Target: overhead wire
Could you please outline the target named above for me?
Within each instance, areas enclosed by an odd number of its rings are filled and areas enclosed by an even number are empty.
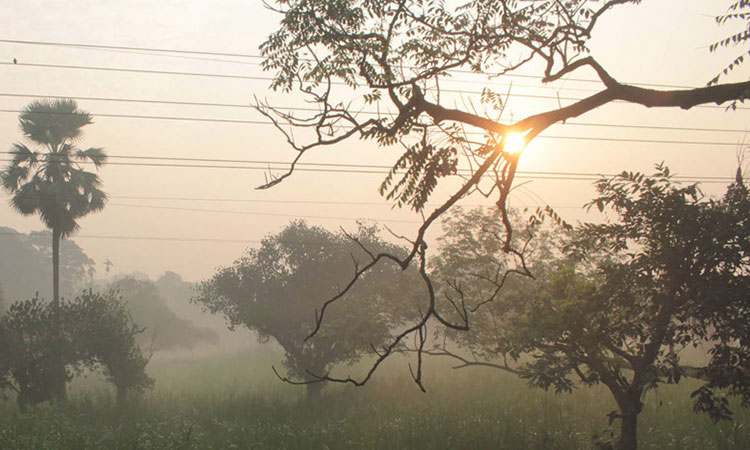
[[[173,161],[245,164],[255,164],[255,166],[187,164],[174,164],[108,161],[106,165],[144,166],[149,167],[176,167],[230,169],[269,170],[287,170],[290,163],[283,161],[204,158],[170,157],[162,156],[108,155],[108,158],[137,159],[163,161]],[[342,173],[356,173],[385,174],[393,168],[387,165],[305,162],[299,162],[294,169],[298,171]],[[616,174],[602,174],[589,172],[524,171],[520,170],[516,172],[516,177],[525,178],[570,180],[597,180],[603,177],[612,177]],[[675,180],[725,183],[733,181],[731,177],[711,176],[700,176],[676,175]],[[457,175],[470,175],[471,171],[467,169],[459,169]],[[18,154],[13,151],[0,151],[0,154]],[[0,159],[5,162],[12,162],[12,159]],[[77,161],[86,164],[94,164],[88,161]]]
[[[213,78],[273,81],[275,77],[264,76],[211,73],[145,69],[98,66],[73,65],[57,64],[30,63],[22,62],[0,62],[0,66],[20,66],[61,69],[101,71],[129,73],[136,73],[158,75],[173,75],[197,77],[206,77]],[[568,97],[548,95],[524,94],[519,94],[509,93],[510,97],[528,98],[573,101],[580,101],[584,97]],[[440,89],[440,92],[462,94],[482,94],[482,91],[459,89]],[[725,108],[719,105],[698,105],[694,108]],[[335,85],[348,86],[343,82],[331,82]],[[747,107],[738,107],[735,109],[750,109]]]
[[[61,47],[84,48],[103,50],[128,50],[147,51],[161,53],[192,54],[211,56],[217,56],[258,59],[265,59],[265,57],[257,54],[208,51],[178,49],[160,48],[129,46],[122,46],[99,44],[75,43],[67,43],[48,41],[18,40],[7,39],[0,39],[0,43],[4,43]],[[630,85],[686,89],[693,88],[694,86],[677,85],[673,84],[647,83],[626,83]],[[519,74],[505,74],[502,76],[535,79],[541,80],[544,76],[525,74]],[[588,79],[568,77],[563,80],[570,81],[596,83],[601,83],[601,81],[596,79]],[[449,72],[476,74],[476,72],[469,70],[454,69]]]
[[[143,51],[213,56],[236,57],[260,59],[261,55],[220,52],[103,45],[95,44],[78,44],[0,39],[0,42],[21,44],[44,45],[118,51]],[[193,72],[161,71],[156,70],[43,64],[19,63],[18,65],[55,68],[119,71],[123,72],[193,76],[208,76],[222,78],[232,78],[269,81],[274,78],[224,74],[209,74]],[[204,238],[190,238],[108,235],[104,236],[90,235],[79,235],[75,237],[101,239],[153,240],[169,241],[196,242],[259,243],[259,240],[247,240]],[[245,120],[121,114],[95,114],[101,117],[144,119],[179,120],[251,124],[271,124],[271,122]],[[549,139],[573,139],[680,144],[713,145],[737,145],[737,143],[647,140],[635,139],[621,139],[561,136],[548,136]],[[677,131],[744,132],[746,130],[698,129],[675,127],[663,127],[616,124],[573,123],[569,125],[629,128],[658,129]],[[197,106],[250,107],[249,105],[215,104],[208,102],[159,101],[137,99],[121,99],[87,98],[91,100],[154,103]],[[180,209],[190,211],[289,216],[285,215],[188,208],[178,208],[158,206],[142,205],[110,204],[114,206],[149,207],[176,210]],[[221,199],[166,197],[150,197],[124,196],[115,198],[149,199],[155,200],[226,201],[257,201],[244,199]],[[195,165],[174,165],[139,163],[127,163],[109,162],[116,165],[224,168],[248,168],[250,167]],[[556,179],[580,180],[597,174],[577,173],[547,173],[557,175]],[[581,98],[515,94],[510,95],[520,97],[579,101]],[[301,167],[296,170],[335,172],[343,171],[353,173],[383,173],[381,172],[363,172],[348,168],[344,170],[311,168]],[[312,202],[298,201],[280,201],[268,200],[269,203],[283,203],[364,204],[368,203],[321,201]],[[729,182],[731,177],[693,177],[706,182]],[[660,84],[634,83],[641,86],[676,88],[690,88],[691,86]],[[538,79],[543,77],[523,74],[510,74],[511,77]],[[600,83],[599,80],[568,78],[569,81]],[[307,216],[313,218],[356,220],[350,218],[319,216]],[[173,160],[194,160],[183,158],[152,157],[147,159]],[[481,93],[476,91],[443,90],[447,92],[470,93]],[[247,162],[239,160],[212,160],[218,162]],[[317,166],[332,166],[322,163],[306,163]],[[209,163],[212,159],[194,159]],[[0,112],[21,112],[13,110],[0,110]],[[702,105],[707,107],[720,108],[720,106]],[[120,155],[121,158],[140,158]],[[460,70],[456,73],[474,73]],[[331,165],[337,167],[349,167],[346,165]],[[0,65],[13,65],[1,61]],[[14,96],[11,94],[0,94],[0,96]],[[387,166],[375,166],[379,168],[391,168]],[[269,169],[259,167],[254,169]]]
[[[186,197],[164,196],[145,196],[123,195],[108,195],[108,199],[129,200],[158,201],[191,202],[233,203],[270,204],[276,205],[283,204],[324,205],[349,206],[375,206],[392,208],[393,204],[385,201],[377,202],[351,201],[315,200],[311,199],[299,200],[277,199],[255,199],[239,198],[217,197]],[[491,202],[487,204],[459,204],[458,206],[466,208],[483,207],[497,208],[495,204]],[[550,205],[555,208],[581,208],[581,205],[560,205],[556,206]],[[434,203],[426,203],[425,206],[440,206],[440,204]],[[10,195],[0,193],[0,196],[10,197]]]
[[[247,243],[258,244],[263,242],[259,240],[243,239],[206,238],[187,238],[156,236],[137,236],[115,235],[97,235],[77,234],[68,239],[75,239],[79,238],[90,239],[128,240],[166,241],[187,242],[198,242],[221,243]],[[22,235],[24,234],[0,231],[0,236],[13,236]]]
[[[154,209],[177,211],[204,212],[259,216],[294,218],[333,220],[344,220],[348,221],[369,220],[387,223],[421,223],[423,222],[412,220],[390,219],[378,219],[367,217],[353,217],[331,216],[309,215],[292,215],[288,214],[242,211],[208,209],[196,208],[176,207],[156,205],[139,205],[115,203],[108,203],[108,206],[129,207],[137,208]]]
[[[69,95],[52,95],[21,93],[0,92],[0,97],[21,98],[37,98],[66,99],[70,98],[78,100],[125,103],[160,104],[167,105],[236,108],[254,110],[255,106],[250,104],[209,102],[155,99],[123,98],[119,97],[100,97]],[[679,131],[685,131],[741,133],[748,133],[749,129],[733,129],[689,127],[660,126],[610,123],[599,123],[566,121],[563,125],[570,126],[609,127],[616,128]],[[275,109],[287,111],[303,111],[318,112],[319,108],[271,105]],[[374,111],[361,111],[360,113],[376,115],[397,115],[393,113]],[[273,124],[269,121],[256,121],[265,124]],[[8,109],[2,112],[10,112]],[[191,120],[195,118],[184,118]],[[245,120],[240,123],[247,123]]]
[[[665,144],[696,145],[713,146],[727,146],[736,147],[741,143],[737,142],[703,141],[671,140],[667,140],[632,138],[622,138],[600,137],[575,136],[540,135],[534,139],[571,140],[598,141]],[[234,119],[227,119],[173,116],[99,113],[92,113],[95,117],[116,118],[158,120],[185,121],[259,125],[274,125],[272,121]],[[0,109],[0,113],[13,113],[17,114],[23,112],[23,110],[13,109]],[[468,134],[483,134],[476,132],[471,132]]]

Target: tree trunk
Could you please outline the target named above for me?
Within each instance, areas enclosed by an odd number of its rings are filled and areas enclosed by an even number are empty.
[[[124,386],[116,385],[116,399],[117,403],[123,403],[126,398],[128,393],[128,389]]]
[[[620,434],[616,448],[618,450],[637,450],[637,420],[638,412],[630,412],[628,413],[623,413]]]
[[[18,392],[17,398],[16,399],[17,405],[19,409],[22,413],[26,411],[28,406],[30,402],[30,395],[28,389],[21,386]]]
[[[53,227],[52,234],[52,253],[53,275],[53,304],[56,313],[54,327],[58,339],[63,339],[61,316],[59,308],[60,297],[59,288],[60,274],[59,268],[60,246],[61,234],[57,227]],[[62,355],[58,355],[51,368],[54,375],[52,388],[52,396],[55,401],[62,402],[66,400],[67,396],[66,392],[67,372],[65,368],[65,362]]]
[[[61,403],[67,401],[67,393],[66,386],[68,379],[68,375],[65,367],[65,363],[61,358],[55,361],[55,367],[52,368],[55,378],[51,382],[52,384],[51,393],[53,401]]]
[[[57,228],[53,226],[52,235],[52,254],[53,276],[53,301],[58,303],[59,299],[59,283],[60,279],[59,266],[60,246],[61,234]]]
[[[324,382],[320,381],[322,382],[318,382],[306,384],[306,396],[307,400],[316,400],[320,398],[322,391],[324,387]]]

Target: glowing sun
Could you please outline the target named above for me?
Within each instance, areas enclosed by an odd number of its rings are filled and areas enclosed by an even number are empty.
[[[508,133],[503,139],[504,142],[503,147],[504,152],[511,154],[517,154],[521,152],[525,147],[527,143],[525,135],[520,133]]]

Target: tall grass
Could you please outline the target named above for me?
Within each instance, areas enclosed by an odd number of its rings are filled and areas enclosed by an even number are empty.
[[[192,361],[156,361],[150,373],[158,380],[155,390],[117,405],[104,385],[91,378],[74,382],[69,402],[63,405],[42,404],[21,415],[10,401],[0,405],[0,449],[303,449],[594,449],[593,435],[605,436],[608,428],[606,413],[616,408],[607,392],[602,388],[580,389],[573,393],[560,395],[528,388],[521,379],[489,369],[452,370],[440,362],[428,363],[425,395],[415,387],[400,361],[386,368],[367,387],[332,386],[316,402],[304,399],[304,388],[282,384],[270,372],[270,365],[278,361],[277,354],[227,355]],[[689,397],[693,385],[670,386],[649,394],[640,422],[640,449],[750,449],[750,414],[740,411],[734,421],[715,425],[706,418],[693,413]]]

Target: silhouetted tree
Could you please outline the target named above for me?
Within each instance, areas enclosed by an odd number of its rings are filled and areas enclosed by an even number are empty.
[[[515,251],[506,204],[523,147],[552,125],[582,115],[617,100],[645,106],[689,109],[704,103],[722,103],[742,98],[750,87],[750,82],[714,85],[681,90],[657,90],[622,83],[592,56],[587,44],[604,14],[614,14],[622,5],[637,4],[639,0],[573,0],[562,2],[520,2],[513,0],[471,0],[460,3],[424,0],[275,0],[270,6],[281,14],[281,26],[262,44],[263,68],[275,74],[272,89],[302,95],[314,108],[308,113],[273,107],[271,102],[258,101],[258,110],[269,118],[297,152],[289,170],[260,187],[269,188],[292,174],[297,163],[311,149],[338,144],[350,138],[371,139],[383,146],[402,145],[402,153],[380,187],[381,194],[401,205],[422,212],[441,178],[462,175],[460,186],[426,217],[411,241],[411,249],[402,257],[394,258],[402,266],[426,267],[426,234],[431,225],[455,203],[477,190],[495,199],[504,225],[504,251]],[[440,88],[456,69],[499,78],[508,73],[538,71],[546,84],[588,70],[596,74],[602,86],[600,91],[564,106],[507,122],[500,121],[508,98],[486,88],[478,97],[487,113],[455,108],[455,98]],[[433,319],[452,329],[468,329],[470,316],[461,314],[456,322],[445,322],[437,312],[433,289],[425,289],[430,302],[415,326]],[[421,326],[406,329],[422,340],[426,335]],[[375,265],[366,265],[353,275],[355,281]],[[392,255],[377,254],[378,262],[393,261]],[[458,175],[459,161],[472,172]],[[326,311],[314,319],[319,326]],[[405,336],[396,335],[394,343]]]
[[[7,167],[0,172],[0,180],[5,191],[12,194],[11,206],[23,215],[38,214],[44,223],[52,232],[53,300],[59,300],[59,262],[60,240],[74,233],[79,227],[77,220],[89,213],[102,210],[106,202],[107,196],[100,188],[101,182],[97,174],[85,170],[80,163],[91,162],[97,169],[106,162],[106,156],[101,148],[78,149],[74,144],[81,136],[83,127],[93,122],[92,115],[79,109],[74,99],[59,100],[41,100],[30,103],[19,116],[20,126],[24,135],[42,151],[35,151],[20,143],[13,144],[13,158]]]
[[[210,279],[199,284],[195,301],[214,314],[223,314],[232,329],[240,325],[256,331],[261,343],[273,338],[284,350],[286,358],[284,364],[289,374],[281,378],[307,384],[309,396],[316,396],[322,387],[321,379],[336,363],[357,361],[364,353],[375,352],[391,338],[391,333],[403,319],[393,306],[406,299],[411,291],[406,279],[396,265],[383,265],[379,270],[369,272],[361,287],[346,294],[330,311],[330,318],[310,340],[305,339],[314,329],[308,318],[318,312],[325,301],[339,293],[349,280],[353,264],[366,264],[372,259],[364,248],[375,248],[395,252],[399,250],[377,238],[374,228],[362,228],[356,236],[334,233],[299,221],[291,223],[279,233],[265,237],[258,249],[250,249],[230,267],[222,268]]]
[[[154,381],[144,372],[148,360],[136,344],[135,337],[143,331],[134,324],[123,302],[111,292],[105,295],[88,291],[73,300],[60,300],[56,302],[46,302],[38,297],[28,300],[14,303],[0,320],[0,378],[4,387],[17,391],[17,403],[21,409],[43,401],[59,400],[59,385],[64,385],[77,373],[84,369],[102,367],[105,375],[116,387],[119,399],[129,391],[139,391],[150,386]],[[62,373],[58,368],[61,362],[64,369]]]
[[[706,200],[696,185],[680,186],[673,183],[667,168],[661,166],[653,177],[630,172],[596,183],[600,195],[591,204],[616,213],[616,221],[578,226],[572,238],[558,240],[551,253],[546,253],[531,266],[537,280],[517,279],[498,294],[496,279],[491,276],[508,259],[478,236],[490,236],[502,227],[487,220],[479,222],[472,217],[459,219],[452,229],[465,228],[464,235],[446,234],[437,276],[450,283],[447,295],[471,295],[470,303],[493,301],[468,333],[448,333],[460,347],[471,350],[471,358],[443,346],[428,352],[460,359],[463,367],[475,365],[496,367],[527,378],[531,385],[570,392],[577,381],[586,385],[605,384],[620,409],[610,414],[610,420],[620,419],[620,434],[614,448],[632,450],[637,447],[636,430],[644,393],[663,383],[678,383],[686,376],[704,381],[692,394],[696,411],[707,412],[714,421],[731,418],[727,397],[738,396],[743,407],[750,407],[750,311],[748,307],[750,288],[750,196],[740,174],[721,200]],[[681,350],[705,344],[711,359],[703,366],[690,366],[682,362]],[[480,267],[476,263],[483,258],[486,262]]]
[[[81,365],[88,368],[101,367],[107,380],[115,386],[118,400],[122,399],[130,392],[140,392],[153,385],[153,380],[147,375],[145,368],[149,361],[138,344],[137,338],[146,329],[136,324],[131,316],[127,302],[114,290],[105,296],[88,291],[71,303],[69,324],[72,330],[73,345],[78,348]]]

